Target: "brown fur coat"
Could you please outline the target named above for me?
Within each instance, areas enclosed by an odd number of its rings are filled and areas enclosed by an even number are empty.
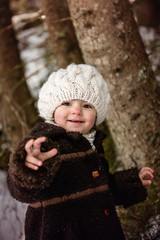
[[[25,139],[19,145],[15,152],[12,154],[8,174],[8,187],[13,197],[22,202],[30,203],[26,215],[25,230],[26,240],[34,239],[35,240],[88,240],[102,240],[106,239],[115,240],[121,240],[125,239],[115,208],[115,204],[127,207],[146,199],[146,190],[143,186],[138,176],[138,169],[134,168],[110,174],[108,164],[104,156],[102,142],[104,135],[101,131],[97,131],[94,143],[96,150],[93,150],[88,140],[79,133],[75,132],[67,132],[62,128],[46,123],[39,123],[34,129],[30,131]],[[24,165],[26,154],[24,147],[27,141],[32,138],[36,139],[41,136],[46,136],[47,140],[42,146],[41,151],[47,151],[53,148],[58,148],[58,155],[45,161],[42,167],[37,171],[31,170]]]

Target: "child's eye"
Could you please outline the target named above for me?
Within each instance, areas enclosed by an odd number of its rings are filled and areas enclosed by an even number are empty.
[[[88,104],[84,104],[83,107],[86,108],[92,108],[92,106]]]
[[[70,102],[63,102],[62,105],[65,106],[70,106]]]

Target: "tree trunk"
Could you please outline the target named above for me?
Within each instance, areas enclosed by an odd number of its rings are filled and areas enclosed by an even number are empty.
[[[7,137],[8,141],[12,144],[14,144],[22,138],[28,129],[28,128],[33,126],[38,119],[37,113],[34,107],[34,102],[28,89],[25,80],[23,68],[23,65],[20,59],[19,52],[17,46],[17,42],[12,28],[10,28],[11,24],[11,13],[9,7],[9,0],[1,0],[0,3],[0,65],[0,115],[3,131]]]
[[[128,0],[100,0],[95,2],[87,0],[68,0],[68,3],[73,22],[86,63],[96,66],[110,86],[111,99],[110,109],[107,118],[113,138],[116,144],[126,169],[136,163],[141,166],[154,163],[158,165],[160,154],[160,109],[159,90],[152,70],[136,25]]]
[[[143,0],[135,2],[134,7],[135,15],[137,19],[138,25],[141,26],[153,27],[156,28],[160,26],[160,1],[158,0]]]
[[[57,63],[57,66],[61,67],[65,67],[69,64],[74,62],[75,63],[83,63],[83,59],[82,56],[75,33],[70,16],[66,0],[41,0],[42,2],[44,12],[46,16],[46,21],[48,26],[48,30],[50,35],[50,39],[53,51],[53,53]]]

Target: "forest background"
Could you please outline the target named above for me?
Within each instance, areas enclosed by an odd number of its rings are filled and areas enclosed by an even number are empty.
[[[112,98],[107,120],[99,127],[108,133],[108,138],[104,143],[105,153],[110,164],[110,168],[112,172],[118,169],[147,165],[152,167],[155,171],[155,179],[152,186],[148,188],[149,196],[145,202],[134,206],[128,209],[117,208],[127,239],[160,239],[160,183],[160,167],[159,163],[160,147],[160,97],[159,93],[160,75],[160,57],[159,53],[160,45],[160,0],[137,0],[128,2],[128,0],[101,0],[97,1],[85,0],[80,1],[74,0],[27,0],[0,0],[0,122],[1,126],[0,133],[0,203],[0,239],[11,240],[23,239],[24,213],[27,205],[20,204],[13,200],[7,191],[6,182],[6,171],[8,167],[9,155],[18,142],[24,137],[26,133],[36,122],[41,121],[37,116],[36,103],[39,89],[51,72],[61,67],[66,67],[70,62],[91,64],[97,67],[109,85]]]

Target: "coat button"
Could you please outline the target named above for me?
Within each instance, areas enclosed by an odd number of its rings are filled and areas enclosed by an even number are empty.
[[[104,214],[105,212],[106,217],[107,216],[111,213],[109,213],[109,209],[105,209]]]
[[[100,176],[100,175],[98,171],[93,171],[92,174],[93,178],[96,178]]]

